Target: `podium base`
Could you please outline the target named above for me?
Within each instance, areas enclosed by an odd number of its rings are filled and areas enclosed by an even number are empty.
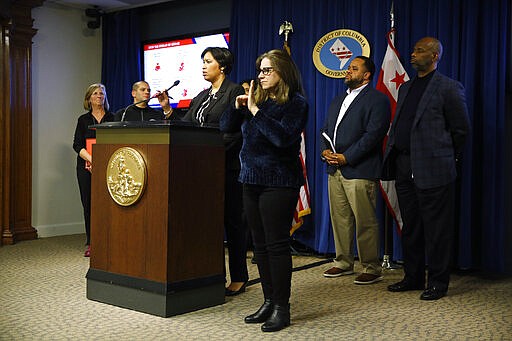
[[[179,290],[149,291],[142,287],[137,288],[116,283],[99,280],[92,278],[88,273],[87,284],[87,290],[86,294],[88,299],[158,316],[163,317],[168,317],[185,313],[222,304],[225,302],[225,290],[224,283],[208,283],[200,287],[190,286],[185,282],[180,283],[186,287]]]

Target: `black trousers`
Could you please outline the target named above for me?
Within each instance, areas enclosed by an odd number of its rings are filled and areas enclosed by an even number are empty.
[[[284,305],[288,304],[291,291],[292,261],[290,247],[290,230],[299,192],[299,188],[277,187],[269,187],[244,184],[243,190],[244,200],[244,208],[254,244],[254,250],[265,299],[272,299],[275,304]]]
[[[90,245],[90,227],[91,205],[91,173],[82,167],[77,167],[76,170],[80,193],[81,201],[82,202],[86,234],[86,245]]]
[[[426,263],[428,268],[427,287],[436,287],[447,291],[449,282],[451,257],[455,228],[454,224],[455,198],[455,182],[442,186],[426,189],[417,188],[411,175],[411,165],[409,155],[399,154],[396,160],[396,187],[400,210],[403,219],[402,242],[405,278],[409,282],[421,285],[425,284],[425,277]]]
[[[242,185],[238,180],[239,170],[234,170],[226,169],[225,184],[225,208],[224,221],[227,245],[229,255],[228,260],[230,277],[232,282],[244,282],[248,281],[248,275],[246,259],[247,247],[247,229],[242,217],[243,210],[242,193]]]

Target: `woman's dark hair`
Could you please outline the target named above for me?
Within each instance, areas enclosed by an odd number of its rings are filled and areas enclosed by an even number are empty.
[[[229,49],[221,47],[208,47],[200,54],[202,59],[206,53],[210,52],[215,60],[218,62],[224,74],[227,75],[231,72],[233,66],[234,60],[233,55]]]
[[[367,71],[368,72],[370,72],[370,75],[369,80],[371,81],[373,78],[375,71],[375,65],[373,61],[369,58],[365,56],[358,56],[354,58],[363,60],[363,64]]]

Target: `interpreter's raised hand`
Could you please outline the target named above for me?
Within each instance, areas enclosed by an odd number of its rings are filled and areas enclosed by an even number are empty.
[[[256,104],[254,96],[255,86],[254,80],[251,80],[248,97],[247,102],[247,106],[250,111],[253,115],[253,117],[257,113],[259,109]]]

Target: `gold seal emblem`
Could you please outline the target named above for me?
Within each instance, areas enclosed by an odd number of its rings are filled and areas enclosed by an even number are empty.
[[[122,206],[130,206],[137,202],[143,194],[146,184],[146,166],[143,156],[136,150],[129,147],[122,147],[114,152],[110,158],[107,167],[106,177],[108,190],[111,197],[116,203]]]
[[[312,57],[314,64],[318,71],[328,77],[335,78],[345,78],[349,64],[356,57],[361,55],[370,57],[370,46],[366,38],[360,33],[356,31],[348,29],[339,29],[330,32],[321,37],[313,48]]]

